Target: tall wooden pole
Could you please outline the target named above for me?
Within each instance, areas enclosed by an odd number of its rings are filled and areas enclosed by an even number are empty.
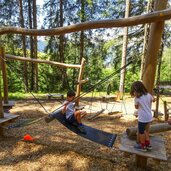
[[[4,47],[1,47],[1,60],[2,74],[3,81],[4,95],[4,104],[8,104],[8,85],[7,74],[6,70],[5,55],[5,51]]]
[[[145,62],[144,73],[143,78],[143,82],[145,86],[150,93],[152,93],[155,79],[156,70],[158,54],[161,42],[162,35],[163,33],[164,25],[164,21],[159,21],[161,22],[152,23],[150,29],[149,39],[148,44],[146,57]],[[155,0],[154,5],[154,9],[155,11],[162,10],[166,8],[167,2],[169,0]],[[164,15],[162,14],[164,13],[160,13],[160,16]]]
[[[2,102],[2,97],[1,86],[2,82],[1,81],[2,80],[1,77],[2,66],[1,68],[2,64],[1,66],[2,60],[0,60],[0,120],[2,118],[4,118],[4,114]],[[2,59],[3,49],[4,48],[0,47],[0,59]],[[0,136],[3,136],[3,128],[0,127]]]
[[[80,81],[81,83],[83,72],[83,71],[85,63],[85,59],[83,58],[82,57],[81,65],[78,78],[78,84]],[[76,94],[77,98],[80,94],[81,90],[81,84],[79,84],[77,85],[77,89],[76,92],[77,90]],[[76,102],[76,105],[79,105],[79,97]]]

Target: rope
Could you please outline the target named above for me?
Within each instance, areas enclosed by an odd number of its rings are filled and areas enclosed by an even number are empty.
[[[120,71],[126,68],[132,63],[134,62],[132,61],[129,62],[125,65],[116,71],[109,75],[105,78],[99,81],[91,87],[86,90],[79,95],[80,96],[75,97],[72,101],[75,101],[79,99],[80,98],[81,98],[90,92],[94,89],[100,84],[102,84],[117,74],[121,72]],[[63,105],[59,107],[52,112],[52,113],[58,110],[64,106],[65,105]]]
[[[79,99],[80,98],[81,98],[90,92],[94,89],[100,84],[102,84],[117,74],[121,72],[121,70],[125,69],[126,68],[132,63],[133,63],[133,60],[131,60],[131,61],[127,63],[127,64],[120,68],[116,71],[109,75],[105,78],[99,81],[91,87],[86,90],[78,96],[73,99],[72,101],[75,101]],[[24,84],[24,85],[26,88],[36,100],[39,104],[44,110],[47,114],[50,114],[46,109],[41,103],[37,97],[36,99],[36,96],[30,91],[29,91],[24,82],[21,78],[20,76],[19,78]],[[36,119],[26,124],[23,124],[21,127],[27,126],[38,122],[44,119],[47,116],[43,116],[43,117]],[[56,109],[51,113],[53,113],[58,110],[62,108],[65,105],[62,105]],[[13,66],[8,63],[9,64],[6,64],[11,66],[10,68],[12,71],[13,67]],[[5,61],[3,62],[7,62],[7,60],[6,60],[0,56],[1,59]],[[13,72],[17,75],[15,69]],[[7,128],[8,130],[8,127]],[[9,128],[10,130],[10,127]]]
[[[18,75],[17,74],[17,73],[16,70],[20,71],[17,69],[15,70],[11,64],[9,62],[8,65],[6,60],[4,60],[8,66],[10,66],[10,69],[10,70],[17,75],[15,76],[18,76],[18,78],[22,81],[25,88],[34,98],[44,110],[45,112],[49,114],[49,113],[46,109],[41,103],[37,97],[30,91],[23,80],[22,80],[20,75]],[[2,56],[1,58],[3,59]],[[9,68],[9,67],[8,67],[8,68]]]

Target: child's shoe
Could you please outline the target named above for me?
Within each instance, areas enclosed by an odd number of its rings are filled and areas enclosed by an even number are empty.
[[[142,147],[141,144],[138,144],[134,145],[134,148],[140,151],[144,152],[148,151],[147,150],[146,146]]]
[[[152,146],[150,145],[146,145],[146,149],[148,150],[152,150]]]
[[[81,133],[86,134],[86,131],[83,125],[79,125],[78,128]]]
[[[45,120],[46,123],[48,123],[54,120],[55,118],[51,115],[47,115],[49,116],[46,116],[44,120]]]

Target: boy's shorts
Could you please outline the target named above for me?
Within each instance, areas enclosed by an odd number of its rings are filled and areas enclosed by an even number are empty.
[[[138,122],[138,131],[140,134],[144,134],[144,132],[146,129],[146,128],[149,124],[149,122],[145,123],[142,122]]]
[[[68,118],[66,120],[70,123],[72,123],[77,122],[75,117],[74,114],[72,115]]]

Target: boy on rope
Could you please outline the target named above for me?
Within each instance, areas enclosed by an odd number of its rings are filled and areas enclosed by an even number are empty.
[[[151,106],[152,104],[155,100],[151,94],[149,94],[147,90],[141,81],[136,81],[132,84],[131,89],[130,93],[131,95],[131,96],[135,97],[134,101],[135,107],[138,111],[138,127],[137,144],[134,146],[135,148],[145,152],[145,151],[153,149],[152,148],[152,146],[150,144],[149,129],[150,131],[150,124],[152,120]]]
[[[84,126],[81,121],[81,115],[87,113],[84,111],[76,110],[75,105],[74,98],[75,100],[75,92],[71,90],[70,89],[67,93],[67,97],[62,106],[63,106],[62,111],[63,115],[64,113],[67,121],[67,122],[76,126],[78,126],[79,131],[82,133],[86,134],[86,130],[85,130]],[[55,119],[52,112],[52,114],[50,114],[46,117],[45,118],[45,122],[48,123]]]

